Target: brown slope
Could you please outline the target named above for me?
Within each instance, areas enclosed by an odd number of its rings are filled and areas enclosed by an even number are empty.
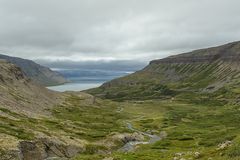
[[[35,116],[45,115],[49,113],[45,110],[50,108],[61,101],[61,97],[58,93],[48,90],[45,88],[36,84],[29,79],[25,75],[20,68],[4,60],[0,60],[0,104],[1,108],[5,108],[10,110],[14,112],[27,114],[28,115],[32,117]]]

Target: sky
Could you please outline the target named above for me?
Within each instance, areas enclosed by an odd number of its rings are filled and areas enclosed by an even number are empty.
[[[116,64],[124,66],[140,66],[145,64],[154,59],[163,58],[167,56],[202,48],[219,45],[230,42],[240,40],[240,0],[203,0],[199,1],[195,0],[37,0],[0,0],[0,53],[34,60],[42,64],[53,67],[75,67],[83,65],[100,65],[102,64],[112,66]]]

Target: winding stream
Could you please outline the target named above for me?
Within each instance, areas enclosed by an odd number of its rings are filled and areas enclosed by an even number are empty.
[[[160,135],[156,135],[150,134],[146,132],[141,131],[134,128],[133,127],[131,123],[130,122],[126,122],[127,128],[132,131],[136,132],[142,135],[149,137],[149,140],[147,141],[130,141],[127,143],[117,151],[124,152],[130,152],[134,150],[137,145],[141,144],[145,145],[143,144],[152,144],[156,142],[161,140],[167,136],[167,133],[164,131],[160,132]],[[123,111],[125,109],[122,106],[118,108],[116,112],[119,113]]]
[[[143,132],[138,130],[134,128],[133,127],[131,123],[127,122],[126,125],[127,123],[127,128],[132,131],[136,132],[145,136],[149,137],[149,140],[147,141],[130,141],[123,146],[123,147],[119,149],[119,151],[124,152],[129,152],[134,150],[136,145],[143,144],[152,144],[158,141],[159,141],[165,137],[166,137],[166,132],[161,132],[159,136],[157,135],[153,135],[146,132]]]

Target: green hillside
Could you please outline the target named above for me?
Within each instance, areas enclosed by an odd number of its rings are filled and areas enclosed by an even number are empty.
[[[214,95],[220,95],[222,91],[229,93],[222,96],[229,99],[228,94],[236,94],[238,85],[239,87],[240,74],[240,70],[239,66],[240,62],[240,42],[235,42],[223,46],[199,50],[188,53],[178,55],[159,60],[152,61],[147,67],[142,70],[128,76],[117,79],[106,83],[98,88],[86,91],[97,96],[116,100],[137,99],[154,99],[175,97],[184,93]],[[231,96],[233,99],[235,96]]]

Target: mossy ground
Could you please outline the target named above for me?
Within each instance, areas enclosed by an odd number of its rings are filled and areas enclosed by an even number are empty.
[[[30,140],[35,138],[35,132],[41,132],[51,136],[67,136],[73,139],[81,139],[87,141],[86,152],[74,158],[76,160],[93,160],[91,159],[101,160],[106,157],[112,157],[117,160],[155,160],[162,159],[171,160],[176,157],[176,153],[182,153],[181,157],[187,159],[196,159],[194,153],[199,151],[200,155],[197,159],[207,159],[211,158],[215,160],[236,159],[240,159],[240,134],[240,107],[238,104],[226,103],[225,100],[214,98],[210,96],[198,95],[187,93],[181,95],[183,96],[178,96],[173,99],[160,99],[137,101],[131,101],[115,102],[108,100],[104,100],[98,99],[92,104],[85,103],[85,100],[73,95],[68,97],[63,105],[57,106],[51,110],[52,114],[52,118],[44,118],[36,119],[27,117],[2,108],[1,111],[10,116],[8,117],[0,116],[0,132],[16,137],[21,140],[26,139]],[[102,144],[97,146],[95,142],[107,139],[112,133],[121,133],[132,132],[126,128],[126,121],[131,122],[135,128],[142,131],[157,134],[164,130],[168,134],[166,138],[153,144],[141,145],[137,148],[135,152],[125,153],[118,152],[115,150],[111,150],[112,154],[108,155],[102,154],[97,154],[98,150],[109,150]],[[227,141],[232,141],[232,145],[222,150],[218,150],[218,145]],[[10,118],[11,115],[16,119]]]
[[[51,116],[47,117],[31,118],[21,114],[13,112],[0,106],[0,132],[3,134],[9,135],[17,138],[19,141],[24,140],[34,140],[40,132],[50,137],[64,137],[69,138],[73,140],[83,140],[86,144],[86,153],[91,153],[95,152],[100,149],[104,150],[107,149],[104,145],[98,144],[94,143],[103,140],[113,133],[124,133],[131,132],[125,126],[124,121],[131,118],[129,114],[125,114],[117,111],[119,110],[119,106],[114,102],[106,100],[96,100],[93,104],[88,98],[90,97],[81,97],[74,95],[68,95],[64,103],[53,108],[48,111],[51,112]]]
[[[181,158],[190,159],[211,159],[221,160],[240,159],[239,140],[240,126],[239,122],[240,118],[240,106],[236,105],[223,105],[220,103],[217,105],[211,105],[215,102],[209,102],[209,105],[204,105],[180,101],[176,100],[151,100],[139,102],[122,102],[120,106],[124,106],[123,112],[132,115],[131,121],[135,128],[138,128],[139,130],[153,132],[157,134],[163,131],[167,131],[168,137],[154,144],[144,145],[140,146],[135,152],[127,153],[114,152],[113,154],[108,156],[118,160],[167,160],[171,160],[175,157],[177,152],[182,154]],[[78,160],[97,159],[102,160],[103,155],[81,155],[74,159]],[[227,141],[232,141],[232,145],[222,150],[218,150],[218,145]],[[200,152],[200,156],[197,157],[193,154]]]

